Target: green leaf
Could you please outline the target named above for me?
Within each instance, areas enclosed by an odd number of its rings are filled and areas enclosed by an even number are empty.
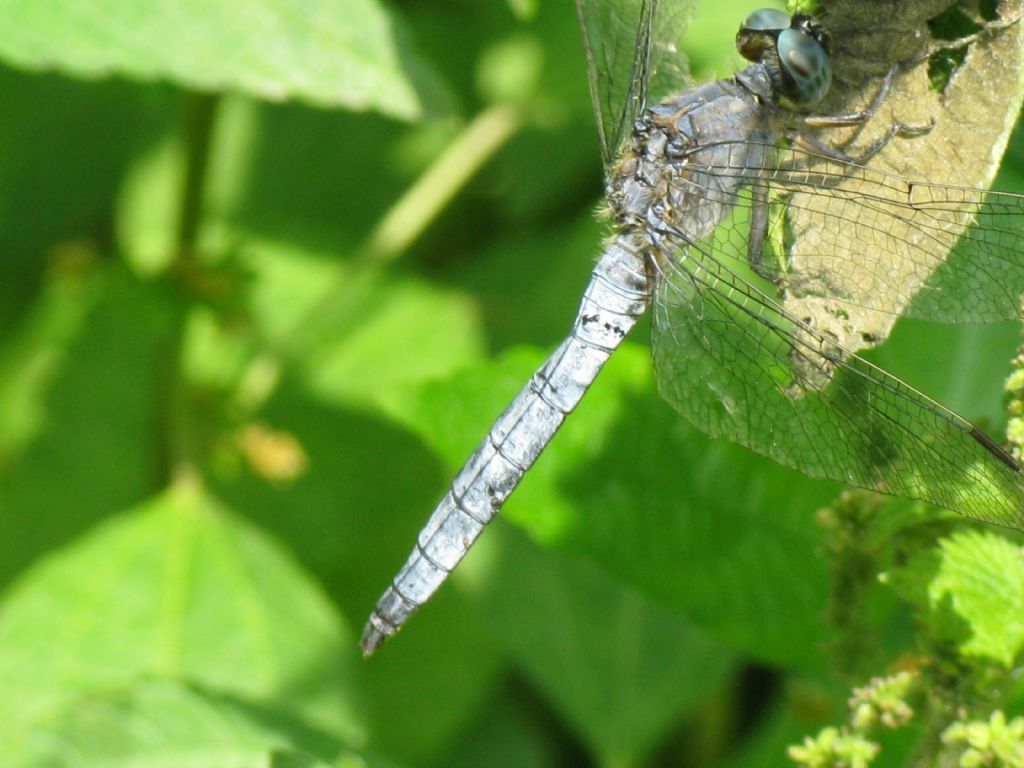
[[[507,0],[508,5],[514,14],[521,20],[527,20],[533,18],[537,12],[537,0]]]
[[[441,288],[419,279],[394,277],[380,271],[340,265],[321,254],[299,247],[289,247],[253,237],[244,247],[242,263],[251,277],[250,305],[259,329],[272,340],[280,355],[297,369],[307,388],[328,403],[386,407],[393,391],[404,385],[443,377],[483,357],[484,341],[478,309],[463,292]]]
[[[492,768],[558,768],[566,763],[558,739],[560,734],[552,732],[550,716],[546,709],[535,706],[535,697],[532,690],[524,690],[515,678],[507,678],[504,685],[497,686],[486,705],[477,711],[474,724],[463,732],[460,739],[453,744],[453,749],[435,764],[449,768],[479,768],[482,764]]]
[[[464,295],[439,289],[418,281],[403,281],[380,293],[358,327],[336,339],[327,339],[315,353],[304,357],[302,362],[311,390],[328,400],[382,404],[399,385],[445,377],[462,367],[482,359],[484,347],[479,318],[472,302]]]
[[[510,650],[528,676],[583,737],[601,765],[638,764],[682,716],[692,714],[734,671],[736,653],[587,561],[531,546],[520,533],[499,525],[487,533],[457,579],[474,594],[499,643]]]
[[[488,337],[493,347],[500,349],[508,345],[547,344],[560,339],[570,330],[574,312],[593,266],[595,249],[604,231],[588,208],[576,217],[538,230],[525,225],[507,233],[491,247],[484,248],[472,261],[452,270],[447,279],[471,293],[479,303],[487,324]],[[529,274],[530,279],[523,279],[524,272]]]
[[[16,320],[31,304],[44,276],[69,266],[77,269],[88,254],[97,227],[102,228],[110,210],[110,200],[120,184],[124,167],[138,150],[163,131],[173,103],[166,92],[129,86],[122,82],[82,83],[54,76],[35,76],[0,68],[0,92],[5,103],[0,118],[0,254],[0,338],[18,327]]]
[[[940,638],[955,644],[963,656],[992,660],[1009,668],[1024,647],[1024,564],[1019,547],[993,531],[963,530],[940,540],[937,548],[919,551],[907,565],[891,574],[890,581],[900,594],[914,603]]]
[[[5,682],[5,695],[0,705],[0,742],[7,744],[27,738],[70,698],[116,689],[153,677],[196,683],[217,692],[272,705],[348,741],[360,737],[362,727],[350,681],[356,657],[354,641],[316,585],[275,544],[213,500],[194,490],[182,489],[165,494],[98,527],[92,533],[34,567],[9,591],[0,611],[0,676]]]
[[[166,268],[175,254],[179,229],[179,197],[184,186],[187,167],[186,150],[178,135],[170,135],[148,148],[128,169],[120,191],[116,218],[119,249],[136,273],[152,274]]]
[[[121,690],[95,692],[68,701],[46,726],[36,732],[31,753],[24,764],[43,766],[67,765],[70,757],[78,767],[125,766],[215,768],[231,765],[287,765],[325,768],[329,765],[343,765],[342,759],[357,760],[359,765],[382,766],[383,762],[348,752],[339,742],[275,711],[260,708],[194,686],[167,680],[148,680]]]
[[[17,345],[0,359],[0,393],[15,400],[0,407],[0,423],[18,431],[0,443],[9,454],[0,462],[0,509],[4,522],[4,535],[0,537],[0,581],[6,582],[36,557],[54,547],[62,545],[113,510],[126,507],[151,494],[159,484],[160,448],[156,407],[160,401],[169,333],[176,311],[160,287],[138,282],[116,268],[98,269],[86,259],[80,276],[72,270],[44,293],[18,338]]]
[[[13,461],[16,453],[45,431],[47,419],[45,394],[59,373],[65,350],[81,331],[86,318],[98,299],[103,281],[95,276],[68,276],[53,281],[42,291],[26,315],[19,329],[0,350],[0,472],[7,461]]]
[[[360,114],[310,109],[300,104],[269,105],[240,97],[224,97],[213,138],[210,174],[210,215],[203,224],[208,230],[221,223],[229,246],[254,236],[332,256],[351,254],[367,236],[368,232],[458,132],[449,121],[425,123],[412,128],[372,113]],[[403,140],[423,153],[411,159],[401,153]]]
[[[235,90],[273,101],[298,99],[318,105],[359,110],[374,109],[394,117],[410,120],[450,111],[450,98],[438,77],[417,52],[402,20],[375,0],[328,0],[312,4],[296,0],[159,0],[129,3],[118,0],[56,0],[47,3],[1,0],[0,14],[6,21],[0,33],[0,55],[12,64],[33,70],[54,69],[75,76],[95,78],[116,74],[139,80],[168,80],[182,87],[201,90]]]

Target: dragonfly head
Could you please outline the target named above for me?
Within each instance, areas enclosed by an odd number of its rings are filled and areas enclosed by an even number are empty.
[[[766,64],[778,81],[779,92],[798,108],[813,105],[825,96],[831,84],[831,68],[830,57],[832,50],[831,38],[828,32],[808,14],[789,15],[777,9],[761,9],[750,14],[741,25],[736,38],[737,49],[743,57],[752,62]]]

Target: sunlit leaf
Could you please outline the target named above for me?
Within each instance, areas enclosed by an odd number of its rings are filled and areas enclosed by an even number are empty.
[[[1024,559],[1020,547],[994,532],[966,530],[954,533],[940,542],[938,548],[919,552],[906,567],[896,570],[891,578],[895,587],[921,611],[923,617],[943,640],[954,643],[964,656],[994,661],[1010,668],[1024,647]]]
[[[274,709],[261,708],[193,686],[165,680],[149,680],[125,689],[95,692],[69,701],[36,735],[25,765],[60,765],[70,761],[83,768],[119,765],[178,766],[221,768],[228,765],[307,766],[313,768],[350,764],[371,767],[386,765],[380,760],[348,753],[339,742]]]
[[[4,743],[26,739],[69,698],[131,685],[144,678],[157,677],[200,684],[214,691],[256,702],[288,703],[284,709],[343,738],[357,738],[362,728],[351,684],[351,666],[356,659],[353,641],[316,585],[274,543],[213,500],[196,491],[182,490],[168,493],[103,524],[87,536],[31,569],[8,593],[0,611],[0,670],[8,695],[3,699],[0,738]]]
[[[398,17],[375,0],[331,0],[314,4],[293,0],[213,0],[147,0],[128,4],[119,0],[61,0],[45,3],[3,0],[0,12],[7,22],[0,34],[0,53],[9,63],[35,70],[55,69],[79,77],[98,78],[114,74],[141,80],[168,80],[182,87],[203,90],[238,90],[273,101],[297,99],[324,106],[379,110],[394,117],[412,119],[449,110],[450,100],[438,77],[415,51],[410,34]]]

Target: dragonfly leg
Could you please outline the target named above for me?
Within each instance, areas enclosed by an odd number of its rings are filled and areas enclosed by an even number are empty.
[[[976,32],[951,40],[940,40],[933,43],[925,53],[905,61],[894,63],[887,72],[881,86],[869,105],[864,109],[832,115],[807,115],[800,120],[806,128],[832,128],[862,126],[873,118],[890,94],[900,70],[908,66],[922,63],[939,51],[961,49],[989,35],[1017,24],[1022,19],[1018,17],[984,22]],[[897,136],[905,138],[926,135],[934,126],[934,119],[925,125],[910,125],[899,122],[893,123],[886,133],[857,155],[853,155],[810,136],[798,133],[792,137],[806,144],[809,148],[834,160],[861,164],[868,161]]]
[[[857,126],[863,125],[874,117],[891,92],[902,63],[894,63],[888,70],[878,91],[870,103],[865,109],[832,115],[805,115],[801,121],[807,128],[831,128]]]
[[[764,249],[767,238],[768,223],[770,210],[767,185],[756,180],[750,187],[752,197],[751,202],[750,224],[747,249],[748,253],[747,259],[749,265],[754,272],[763,278],[773,283],[777,283],[779,279],[777,272],[764,263]]]
[[[927,124],[917,126],[895,121],[884,134],[857,155],[850,154],[840,148],[834,147],[814,137],[799,131],[794,132],[792,137],[813,151],[840,162],[863,164],[872,158],[897,136],[905,138],[926,135],[934,126],[934,119]],[[874,117],[891,92],[902,63],[895,63],[888,70],[881,86],[869,105],[865,109],[833,115],[811,115],[803,117],[801,121],[807,128],[838,128],[864,125]]]
[[[1013,26],[1021,21],[1021,15],[1015,17],[1007,19],[998,19],[984,22],[980,24],[980,29],[973,33],[951,40],[937,40],[930,48],[928,52],[917,60],[924,60],[939,51],[959,49],[974,43],[991,34]]]
[[[793,138],[815,152],[836,161],[861,165],[867,162],[886,146],[894,138],[898,136],[904,138],[925,135],[934,127],[934,119],[926,125],[912,126],[898,122],[893,123],[885,133],[860,153],[855,155],[850,154],[823,141],[813,136],[797,132]]]

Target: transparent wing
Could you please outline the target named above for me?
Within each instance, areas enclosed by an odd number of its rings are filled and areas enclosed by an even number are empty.
[[[1020,316],[1018,297],[1024,282],[1024,248],[1018,233],[1024,222],[1024,200],[1018,196],[920,184],[812,155],[779,150],[776,167],[765,169],[714,234],[697,242],[684,237],[685,221],[669,225],[675,242],[693,241],[682,252],[661,254],[662,273],[655,298],[653,350],[659,388],[666,400],[692,423],[712,435],[722,435],[806,474],[939,504],[979,520],[1024,529],[1024,475],[1014,460],[970,423],[857,355],[857,351],[880,340],[870,315],[893,319],[906,307],[931,318],[973,320]],[[687,179],[710,198],[718,187],[705,181],[737,170],[701,166],[697,152]],[[751,237],[752,221],[757,232],[756,200],[765,197],[776,202],[764,233]],[[761,278],[749,269],[752,241],[761,245]],[[954,245],[954,257],[943,263],[943,255]]]
[[[693,0],[575,0],[588,66],[588,78],[605,167],[609,166],[629,133],[634,120],[646,103],[653,103],[672,93],[683,89],[689,82],[687,63],[678,47],[693,11]]]
[[[719,237],[708,247],[745,262],[758,260],[749,239],[754,202],[760,196],[767,204],[766,227],[754,241],[763,243],[761,272],[775,289],[788,312],[858,349],[883,339],[900,314],[947,323],[979,323],[1022,318],[1021,297],[1024,287],[1024,195],[921,182],[797,149],[765,148],[772,167],[749,168],[728,158],[753,156],[738,144],[712,143],[690,153],[690,177],[703,187],[702,194],[712,199],[721,181],[729,177],[756,178],[757,193],[736,199],[730,238]]]

